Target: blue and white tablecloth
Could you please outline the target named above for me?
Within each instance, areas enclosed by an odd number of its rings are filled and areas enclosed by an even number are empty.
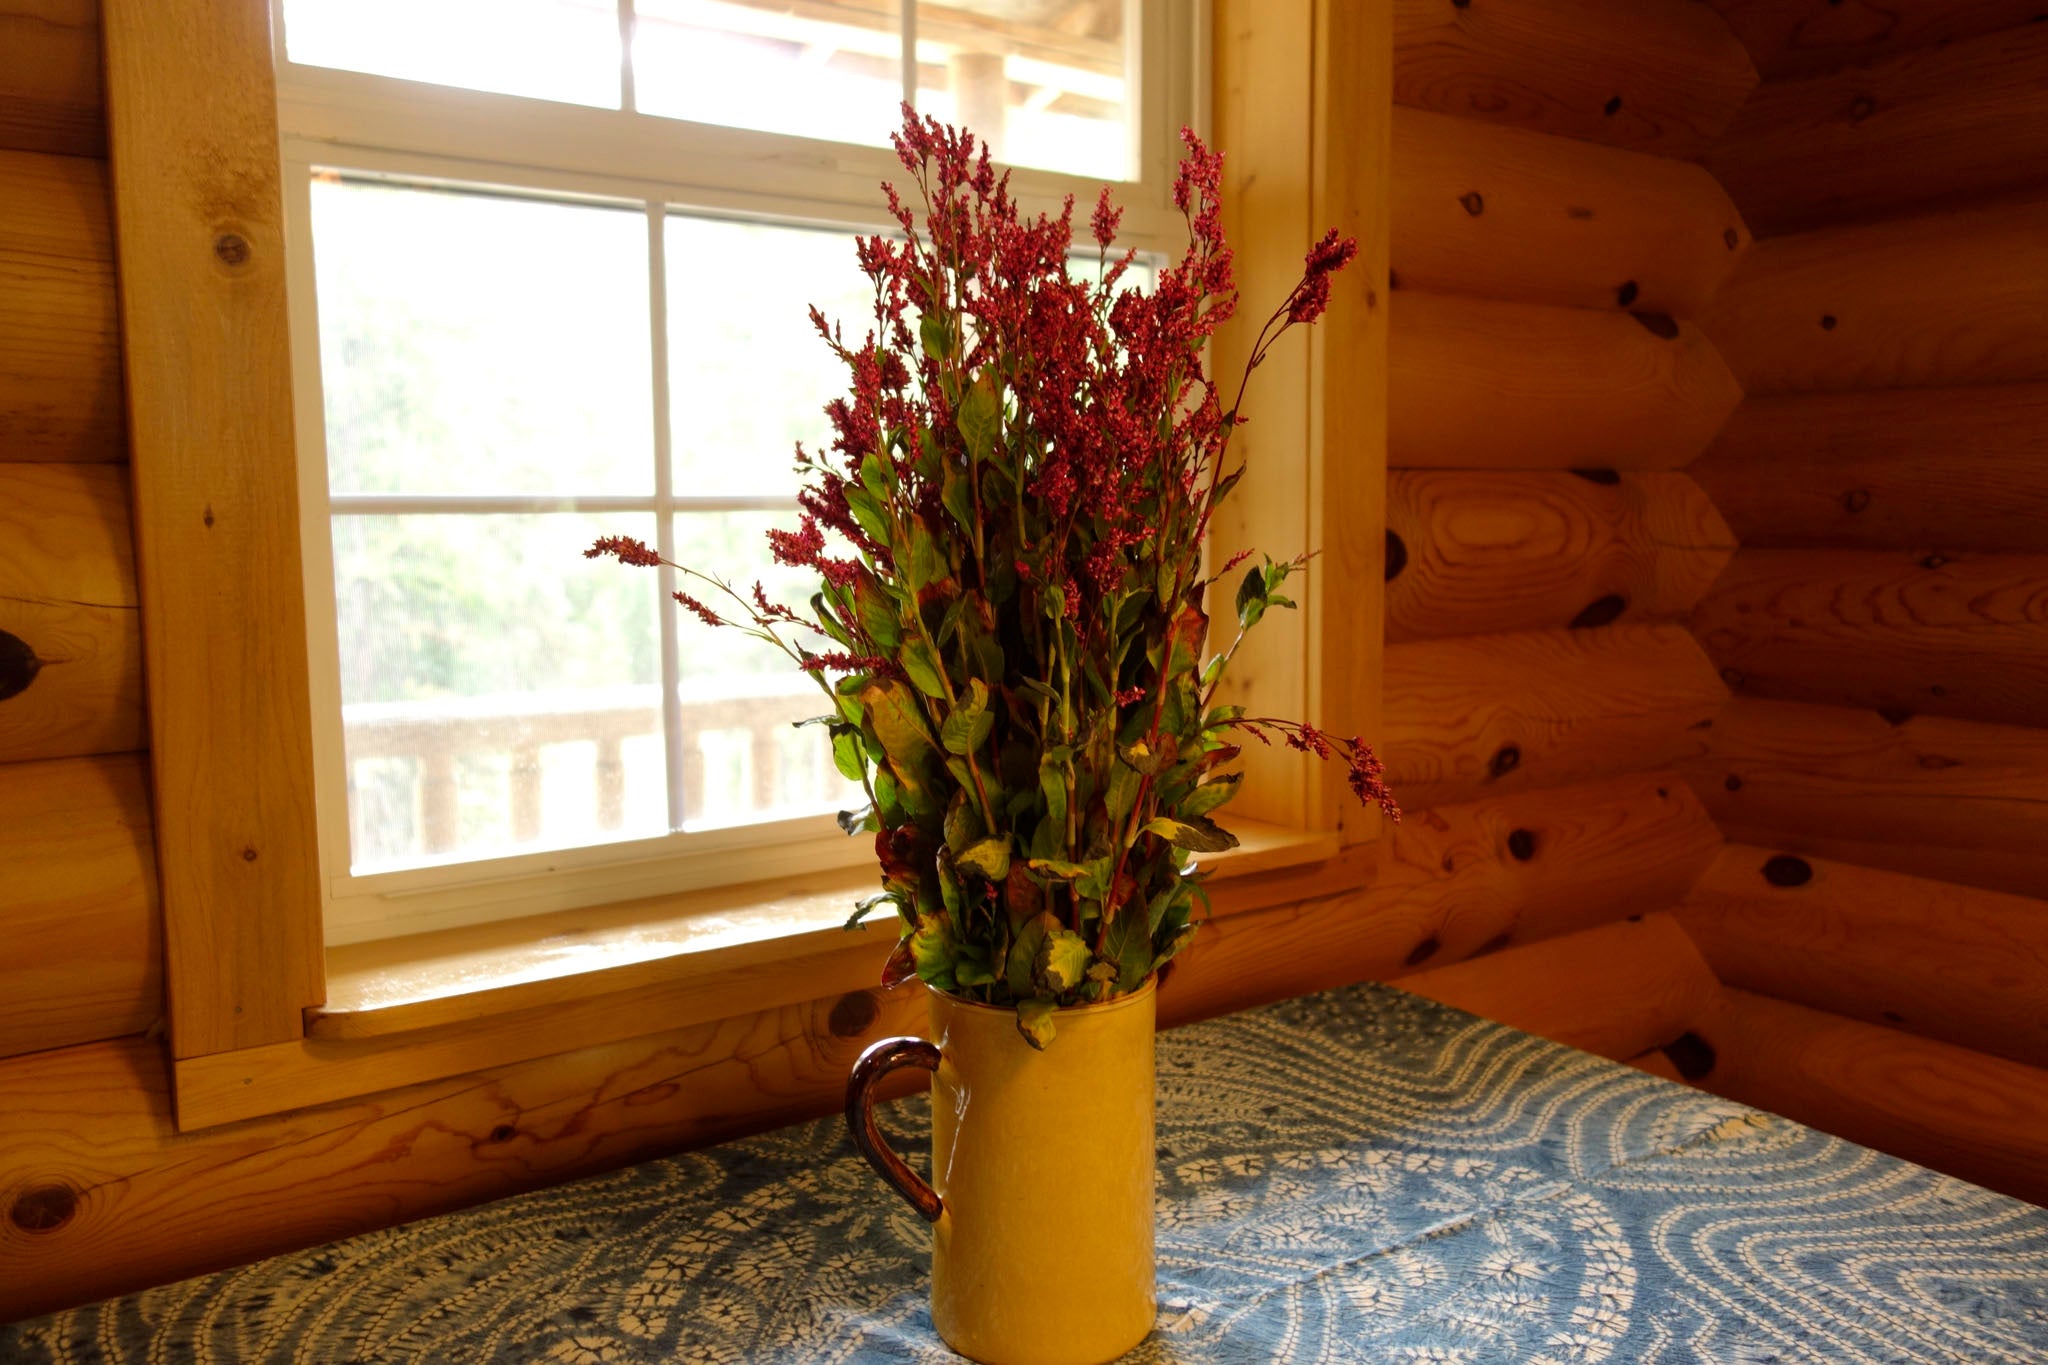
[[[1129,1359],[1146,1362],[1352,1361],[1790,1365],[2048,1362],[2048,1212],[1772,1117],[1380,986],[1318,995],[1168,1033],[1160,1038],[1158,1330]],[[925,1312],[929,1230],[852,1152],[836,1117],[1,1329],[0,1361],[466,1365],[470,1362],[864,1362],[948,1360]],[[890,1121],[904,1151],[924,1145],[923,1099],[898,1104]]]

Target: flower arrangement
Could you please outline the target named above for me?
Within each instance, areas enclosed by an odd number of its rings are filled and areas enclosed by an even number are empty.
[[[1136,991],[1191,941],[1200,886],[1192,856],[1236,843],[1212,818],[1238,791],[1239,737],[1345,760],[1356,797],[1399,816],[1370,744],[1217,702],[1218,680],[1266,611],[1295,605],[1283,592],[1309,556],[1251,565],[1234,586],[1235,640],[1207,658],[1209,588],[1233,578],[1247,554],[1203,577],[1202,548],[1213,514],[1246,472],[1225,466],[1247,379],[1289,327],[1314,323],[1356,244],[1330,231],[1307,255],[1302,279],[1262,326],[1229,406],[1203,368],[1204,342],[1235,308],[1231,257],[1219,224],[1221,159],[1189,131],[1173,197],[1190,231],[1187,248],[1148,291],[1125,285],[1136,254],[1112,251],[1121,214],[1105,188],[1090,220],[1098,255],[1092,280],[1070,269],[1073,201],[1056,217],[1023,215],[975,137],[907,110],[893,143],[922,203],[916,210],[882,186],[903,236],[861,238],[857,257],[875,292],[873,321],[857,343],[812,308],[811,322],[851,375],[850,393],[829,403],[830,452],[796,450],[804,484],[798,529],[769,532],[774,559],[818,574],[817,592],[801,612],[694,567],[674,566],[702,594],[676,593],[688,610],[771,643],[817,680],[833,708],[822,718],[839,771],[864,786],[870,804],[839,818],[847,833],[874,837],[882,888],[848,922],[892,908],[902,930],[884,984],[915,978],[968,999],[1015,1008],[1024,1037],[1042,1048],[1055,1034],[1055,1010]],[[608,536],[586,552],[643,566],[662,562],[644,543]]]

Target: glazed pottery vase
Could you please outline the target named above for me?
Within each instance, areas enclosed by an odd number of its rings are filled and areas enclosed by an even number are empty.
[[[1056,1035],[1042,1052],[1024,1041],[1011,1008],[978,1004],[930,990],[931,1039],[886,1038],[863,1053],[848,1084],[847,1118],[855,1143],[886,1180],[933,1224],[932,1317],[938,1334],[957,1351],[985,1365],[1098,1365],[1124,1353],[1148,1335],[1156,1314],[1153,1229],[1156,983],[1107,1002],[1058,1010]],[[931,1070],[932,1174],[929,1184],[885,1145],[873,1121],[873,1086],[890,1071],[907,1066]]]

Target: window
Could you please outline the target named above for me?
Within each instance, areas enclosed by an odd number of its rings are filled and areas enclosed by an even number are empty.
[[[829,815],[854,793],[799,721],[821,710],[815,689],[772,654],[674,609],[666,576],[582,561],[577,552],[599,533],[636,534],[683,562],[728,569],[780,596],[803,588],[768,562],[762,532],[794,509],[790,447],[825,430],[819,408],[843,383],[805,318],[811,302],[855,328],[869,306],[850,236],[885,229],[875,185],[900,172],[885,144],[900,99],[985,131],[1016,167],[1019,198],[1041,209],[1119,179],[1129,245],[1177,250],[1182,227],[1166,198],[1178,128],[1198,106],[1196,6],[1117,0],[834,0],[803,4],[681,0],[276,0],[280,117],[285,167],[327,939],[346,942],[858,861]]]

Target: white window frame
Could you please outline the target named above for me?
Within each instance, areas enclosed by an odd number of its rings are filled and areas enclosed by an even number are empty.
[[[311,224],[311,183],[318,170],[640,207],[657,239],[668,212],[865,231],[890,230],[877,182],[904,177],[892,151],[634,113],[629,62],[621,84],[627,109],[596,108],[292,63],[285,52],[282,0],[272,0],[288,261],[288,289],[310,661],[323,920],[329,946],[859,864],[872,857],[865,840],[848,840],[829,815],[688,832],[361,875],[352,874],[332,537]],[[1125,0],[1139,100],[1137,178],[1112,188],[1125,210],[1119,244],[1176,256],[1185,226],[1169,195],[1181,125],[1202,126],[1208,112],[1208,5],[1197,0]],[[673,498],[667,412],[666,283],[651,278],[657,527],[667,537]],[[1083,224],[1099,181],[1018,167],[1012,189],[1027,211],[1055,211],[1070,193]],[[535,511],[612,510],[618,499],[535,498]],[[663,607],[664,686],[677,678],[677,618]],[[692,499],[682,510],[718,510],[760,499]],[[914,42],[915,0],[906,0],[905,50]],[[622,32],[631,25],[633,0],[618,0]]]

